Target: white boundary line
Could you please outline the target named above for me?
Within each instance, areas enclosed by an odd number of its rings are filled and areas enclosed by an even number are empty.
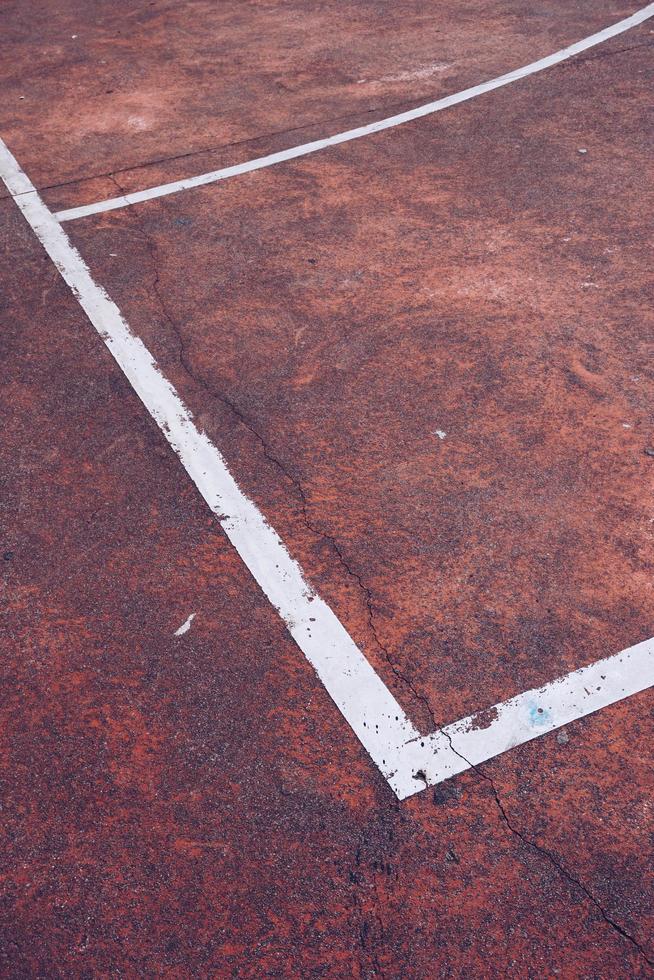
[[[285,622],[287,628],[381,771],[399,795],[406,795],[405,778],[409,758],[415,750],[406,744],[420,735],[331,610],[307,584],[298,564],[290,557],[278,535],[251,500],[244,495],[232,477],[220,452],[195,424],[191,414],[140,339],[133,334],[115,304],[93,279],[81,256],[4,143],[0,139],[0,175],[22,213],[152,417],[158,425],[259,586]]]
[[[642,23],[654,15],[654,2],[619,22],[550,55],[515,70],[462,91],[372,123],[232,166],[109,199],[57,212],[54,216],[61,222],[70,221],[89,215],[108,211],[223,180],[238,175],[254,171],[316,152],[323,149],[379,132],[427,115],[433,114],[524,78],[560,63],[588,49],[604,42]]]
[[[654,685],[654,639],[650,639],[499,704],[475,716],[467,717],[431,734],[420,734],[327,604],[307,585],[300,567],[288,553],[279,536],[250,499],[239,489],[218,449],[196,425],[192,416],[141,340],[133,334],[116,305],[93,279],[81,256],[4,143],[0,139],[0,175],[10,194],[134,389],[161,430],[259,586],[281,616],[291,634],[353,730],[400,800],[503,752]]]
[[[283,619],[294,640],[315,669],[324,686],[400,800],[551,730],[654,685],[654,640],[647,641],[500,704],[481,715],[460,720],[433,734],[421,735],[328,606],[306,583],[300,566],[291,558],[278,535],[233,479],[220,452],[194,422],[190,412],[160,370],[144,344],[131,331],[116,305],[92,278],[87,266],[4,143],[0,140],[0,175],[20,210],[154,420],[163,433],[259,586]]]

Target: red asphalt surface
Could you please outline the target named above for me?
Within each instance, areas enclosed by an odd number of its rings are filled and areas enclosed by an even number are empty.
[[[270,169],[64,225],[98,282],[106,288],[303,569],[421,730],[428,731],[653,636],[652,403],[651,225],[651,21],[564,64],[431,117]],[[6,192],[0,202],[2,283],[3,548],[6,618],[2,639],[0,962],[3,976],[645,977],[654,974],[654,699],[648,690],[399,804],[237,555]],[[200,173],[343,130],[473,85],[557,50],[634,12],[634,5],[560,2],[545,5],[228,3],[5,3],[0,14],[0,133],[53,211]],[[189,632],[173,634],[195,612]]]

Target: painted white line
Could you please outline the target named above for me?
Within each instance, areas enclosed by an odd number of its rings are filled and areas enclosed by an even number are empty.
[[[191,629],[192,622],[195,617],[196,613],[191,613],[182,625],[174,632],[174,636],[179,637],[184,635]]]
[[[191,413],[162,373],[144,344],[131,331],[115,304],[94,280],[77,250],[4,144],[0,140],[0,176],[45,249],[136,392],[163,433],[257,583],[283,619],[291,635],[314,668],[333,699],[381,771],[390,780],[395,772],[405,771],[405,742],[419,733],[328,606],[307,584],[299,566],[289,555],[274,528],[270,526],[256,506],[238,487],[218,449],[195,424]]]
[[[212,183],[304,156],[326,148],[367,136],[443,110],[517,81],[560,63],[588,49],[604,42],[642,23],[654,15],[654,2],[617,23],[537,61],[470,88],[372,123],[232,166],[86,205],[59,211],[54,215],[61,223],[97,213],[108,211]]]
[[[496,706],[476,717],[466,718],[430,735],[420,734],[329,607],[308,585],[298,564],[290,556],[279,537],[250,499],[239,489],[219,451],[195,425],[192,415],[160,370],[144,344],[130,330],[116,305],[93,279],[82,258],[5,145],[0,140],[0,175],[20,210],[197,487],[257,583],[283,619],[289,631],[351,727],[400,799],[585,715],[654,685],[654,640],[647,641]]]
[[[424,755],[421,768],[412,773],[414,788],[409,792],[405,781],[404,797],[424,789],[424,783],[435,784],[467,769],[485,762],[515,747],[559,728],[621,700],[654,686],[654,639],[648,639],[623,651],[563,676],[539,688],[527,691],[476,715],[462,719],[422,739]]]

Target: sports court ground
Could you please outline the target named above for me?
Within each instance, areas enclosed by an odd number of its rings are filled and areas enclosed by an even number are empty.
[[[3,586],[1,723],[0,973],[8,977],[544,977],[613,978],[654,976],[654,317],[652,313],[652,115],[654,8],[607,0],[534,3],[298,0],[104,0],[6,0],[0,9],[0,214]]]

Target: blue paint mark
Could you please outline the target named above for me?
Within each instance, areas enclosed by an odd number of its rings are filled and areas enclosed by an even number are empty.
[[[529,704],[529,722],[532,727],[539,727],[550,724],[551,720],[550,711],[535,703]]]

